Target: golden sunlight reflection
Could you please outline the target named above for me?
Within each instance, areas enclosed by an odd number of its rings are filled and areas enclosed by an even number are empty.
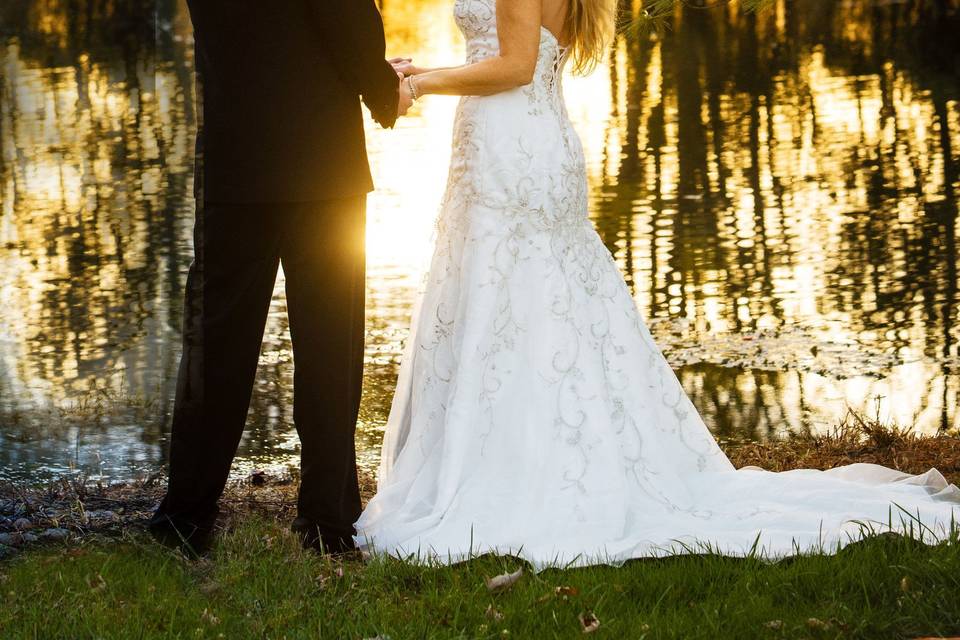
[[[590,187],[590,214],[660,345],[716,436],[733,440],[776,438],[791,430],[828,428],[850,407],[927,432],[958,428],[957,191],[960,187],[960,81],[950,64],[957,47],[919,7],[779,0],[774,10],[754,16],[736,10],[680,12],[663,34],[620,39],[592,75],[563,80],[568,111],[583,141]],[[0,11],[0,475],[15,477],[96,465],[107,476],[135,473],[164,460],[179,350],[182,288],[192,253],[193,53],[189,20],[183,0],[146,4],[122,0],[87,5],[87,0],[5,0]],[[445,184],[456,97],[427,96],[391,131],[366,120],[371,162],[377,187],[368,204],[368,325],[365,386],[358,443],[361,465],[375,466],[412,306],[431,256],[434,225]],[[254,466],[296,464],[298,443],[292,424],[292,360],[281,277],[277,283],[237,473]],[[411,55],[420,66],[460,64],[464,48],[447,0],[382,2],[390,56]],[[622,0],[627,13],[639,11],[639,1]]]

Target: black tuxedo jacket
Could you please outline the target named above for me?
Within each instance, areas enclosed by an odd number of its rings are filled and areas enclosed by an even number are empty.
[[[398,103],[398,78],[385,57],[384,29],[374,0],[188,0],[195,36],[202,113],[198,139],[197,196],[207,201],[224,203],[299,202],[348,197],[366,193],[373,188],[365,148],[360,96],[382,127],[393,127]]]

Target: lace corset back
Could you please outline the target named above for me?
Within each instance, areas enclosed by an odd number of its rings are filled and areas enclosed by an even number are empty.
[[[587,184],[582,147],[566,111],[561,82],[568,51],[547,28],[541,26],[538,58],[533,79],[526,85],[491,95],[463,97],[457,111],[449,180],[439,223],[440,227],[464,227],[477,219],[465,206],[470,203],[481,204],[488,210],[520,218],[542,229],[568,223],[579,225],[587,221]],[[469,65],[499,53],[495,0],[454,0],[454,17],[466,40],[466,60]]]
[[[454,8],[455,19],[466,40],[467,56],[467,63],[473,63],[499,53],[499,41],[497,31],[495,6],[497,0],[456,0]],[[532,93],[536,99],[561,99],[560,89],[562,73],[567,57],[568,49],[560,44],[555,35],[545,27],[540,26],[541,37],[537,65],[532,83],[525,88],[528,94]]]

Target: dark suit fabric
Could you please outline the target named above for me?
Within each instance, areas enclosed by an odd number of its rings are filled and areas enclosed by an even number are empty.
[[[196,63],[202,96],[201,131],[198,141],[205,162],[197,171],[203,199],[216,202],[276,202],[311,201],[363,194],[373,189],[366,156],[360,96],[383,127],[393,126],[398,98],[398,77],[384,58],[384,34],[381,18],[372,0],[189,0],[196,40]]]
[[[198,210],[195,231],[196,257],[188,277],[184,337],[170,445],[169,489],[159,512],[182,524],[200,522],[215,510],[244,430],[266,320],[279,265],[283,266],[290,331],[294,353],[294,421],[301,444],[301,483],[298,512],[317,524],[323,533],[348,535],[361,510],[355,463],[354,435],[362,383],[364,320],[364,196],[345,199],[284,205],[236,204],[209,204]]]
[[[197,149],[197,208],[194,261],[188,277],[183,345],[170,443],[168,492],[150,524],[155,533],[172,523],[177,530],[209,529],[245,426],[266,319],[279,265],[283,266],[294,359],[294,422],[302,444],[299,510],[323,535],[348,539],[361,508],[355,465],[354,436],[362,379],[364,320],[364,237],[365,195],[372,187],[365,149],[361,99],[382,126],[392,126],[397,116],[398,78],[384,58],[384,28],[373,0],[188,0],[194,27],[202,103]]]

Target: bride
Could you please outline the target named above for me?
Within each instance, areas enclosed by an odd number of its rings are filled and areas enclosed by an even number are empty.
[[[945,538],[960,512],[960,491],[935,470],[914,477],[876,465],[856,464],[827,471],[801,470],[773,474],[756,468],[736,470],[719,448],[652,339],[611,256],[588,220],[584,154],[564,106],[560,75],[569,59],[582,72],[603,56],[614,25],[615,0],[455,0],[455,18],[466,39],[467,63],[459,67],[428,70],[397,62],[411,98],[434,94],[460,95],[448,183],[438,222],[436,247],[423,294],[416,308],[385,435],[378,490],[356,524],[358,547],[415,561],[454,562],[487,552],[520,556],[537,568],[602,563],[708,548],[730,556],[759,552],[771,557],[813,550],[830,552],[870,531],[924,531],[927,540]]]

